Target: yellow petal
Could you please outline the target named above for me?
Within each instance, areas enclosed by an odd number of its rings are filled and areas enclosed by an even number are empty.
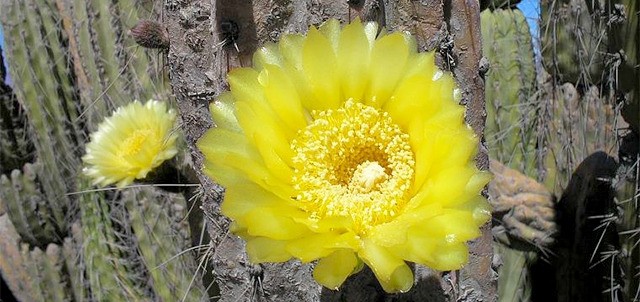
[[[381,37],[386,33],[382,32],[378,33],[380,29],[377,23],[373,22],[367,22],[364,26],[364,31],[366,36],[369,43],[370,48],[373,48],[373,46],[377,37]],[[355,19],[359,21],[359,18]]]
[[[303,61],[304,73],[306,74],[308,82],[316,98],[316,103],[309,105],[308,109],[314,109],[323,110],[333,108],[338,108],[341,102],[340,91],[336,74],[336,57],[332,46],[329,40],[317,30],[313,27],[309,30],[307,38],[303,46]]]
[[[329,41],[331,45],[335,54],[337,51],[340,39],[340,33],[341,31],[340,26],[340,22],[336,19],[330,19],[323,23],[319,28],[319,32],[323,34]]]
[[[304,36],[297,34],[292,34],[290,35],[284,35],[278,44],[278,48],[281,55],[284,61],[284,65],[288,65],[295,70],[303,70],[303,63],[302,54],[303,44],[305,40]]]
[[[485,224],[491,218],[491,214],[492,208],[491,206],[485,197],[481,196],[476,193],[470,200],[462,204],[456,206],[453,208],[458,209],[472,213],[475,224],[479,227]]]
[[[337,249],[344,248],[357,249],[359,245],[359,240],[356,239],[355,234],[351,233],[346,233],[342,234],[334,232],[328,233],[320,233],[307,236],[291,241],[287,246],[287,250],[290,254],[304,262],[309,262],[327,256]]]
[[[248,212],[244,217],[244,221],[249,235],[258,237],[261,236],[278,240],[290,240],[305,235],[310,231],[302,225],[294,221],[291,217],[293,215],[304,215],[302,212],[290,207],[288,208],[279,208],[275,209],[269,208],[257,208]]]
[[[398,87],[388,102],[384,104],[383,109],[388,112],[396,122],[404,129],[410,129],[409,125],[417,119],[422,121],[431,116],[440,109],[442,101],[439,97],[438,91],[432,87],[432,81],[425,75],[418,74],[401,81]]]
[[[387,223],[375,226],[370,229],[368,233],[368,238],[376,244],[385,247],[390,247],[396,245],[404,244],[406,241],[410,241],[416,239],[407,235],[407,230],[412,226],[423,223],[432,217],[443,214],[443,210],[440,204],[435,203],[425,204],[416,203],[413,199],[407,206],[407,209],[393,220]]]
[[[435,262],[434,254],[439,244],[441,244],[442,240],[436,240],[432,238],[414,236],[410,235],[412,239],[407,241],[403,244],[395,245],[389,248],[392,252],[400,257],[409,261],[422,264]]]
[[[291,179],[293,172],[291,168],[291,164],[290,158],[287,153],[282,154],[278,152],[277,145],[273,142],[272,137],[264,136],[256,136],[256,143],[266,166],[272,174],[276,175],[282,182],[289,183]]]
[[[252,263],[275,262],[283,262],[288,261],[291,257],[285,249],[286,241],[277,240],[261,237],[248,238],[247,241],[246,248],[249,259]]]
[[[432,158],[438,158],[434,156],[434,146],[436,143],[433,137],[426,134],[423,127],[425,126],[422,122],[416,121],[410,125],[410,130],[408,131],[410,138],[410,143],[415,156],[414,179],[412,190],[414,194],[422,188],[426,179],[429,174],[432,165],[437,164]]]
[[[469,208],[473,209],[472,211],[475,223],[479,227],[483,226],[485,223],[489,222],[492,216],[492,206],[484,196],[478,196],[468,203]]]
[[[397,219],[397,218],[389,222],[375,226],[368,233],[368,238],[378,245],[387,247],[396,245],[401,244],[407,240],[407,235],[406,230],[412,225],[412,221],[409,221],[405,219]]]
[[[434,269],[442,271],[452,270],[456,270],[461,269],[468,260],[468,248],[465,243],[454,243],[450,244],[444,243],[438,246],[434,252],[434,256],[435,260],[431,263],[426,262],[428,266]]]
[[[256,70],[249,68],[235,68],[229,72],[228,77],[231,93],[236,101],[240,101],[264,103],[264,93],[257,79],[259,74]]]
[[[435,52],[411,53],[408,60],[413,61],[409,66],[408,64],[405,75],[405,78],[409,78],[418,75],[425,76],[432,81],[436,72],[443,72],[436,66],[435,59]]]
[[[265,112],[270,110],[265,108],[256,108],[259,104],[253,103],[237,102],[236,104],[238,119],[244,131],[247,135],[249,139],[253,139],[254,144],[265,164],[269,168],[279,172],[273,174],[284,182],[290,182],[290,174],[279,174],[292,165],[291,160],[293,156],[292,150],[289,146],[289,139],[287,136],[287,131],[276,121],[276,117]]]
[[[435,202],[440,203],[444,206],[451,206],[467,201],[464,199],[459,199],[458,197],[464,194],[466,185],[475,172],[475,168],[470,166],[463,167],[455,166],[437,172],[433,172],[433,176],[430,179],[432,183],[426,198],[431,202]]]
[[[322,219],[315,219],[311,217],[298,218],[294,218],[296,222],[304,224],[311,230],[316,233],[329,232],[333,231],[340,232],[348,231],[353,225],[353,221],[350,217],[340,216],[335,216],[333,217],[325,217]]]
[[[273,43],[268,43],[262,47],[254,53],[253,60],[253,64],[255,69],[259,70],[263,68],[267,65],[273,65],[282,66],[283,62],[283,59],[280,53],[277,45]]]
[[[259,153],[247,142],[246,137],[239,133],[217,128],[215,129],[210,129],[196,144],[206,158],[205,167],[205,173],[224,186],[231,186],[238,182],[246,182],[247,178],[283,198],[290,198],[293,193],[293,188],[287,183],[282,181],[271,173],[265,166]]]
[[[334,252],[330,255],[324,258],[322,258],[314,268],[313,275],[316,281],[327,288],[337,290],[347,277],[352,274],[357,267],[359,262],[353,251],[342,249]]]
[[[289,75],[300,97],[302,103],[305,108],[315,108],[317,105],[316,97],[311,87],[308,82],[307,78],[303,71],[303,45],[305,40],[304,36],[298,34],[284,35],[278,44],[278,46],[283,58],[283,66],[285,73]]]
[[[371,106],[378,107],[385,103],[392,94],[398,81],[401,77],[404,70],[409,53],[409,49],[403,34],[395,33],[384,37],[376,41],[371,54],[371,61],[376,63],[371,65],[369,74],[371,78],[370,87],[366,95],[366,104]]]
[[[242,130],[239,124],[235,115],[235,106],[233,97],[230,92],[224,92],[215,101],[210,104],[209,108],[214,122],[216,127],[225,129],[236,132],[241,132]]]
[[[254,183],[248,182],[243,183],[238,183],[226,188],[223,204],[221,204],[221,212],[225,215],[244,224],[246,218],[245,215],[251,211],[258,209],[268,208],[275,209],[284,209],[284,211],[295,211],[295,204],[289,199],[283,199],[273,193],[268,191]],[[293,210],[286,210],[287,206]]]
[[[338,56],[338,71],[343,94],[346,99],[352,98],[358,101],[362,101],[365,89],[368,82],[368,78],[362,75],[366,74],[369,67],[370,46],[361,23],[358,19],[344,27],[341,34],[339,46],[337,52]]]
[[[476,238],[480,236],[480,232],[475,222],[472,212],[459,210],[445,209],[443,214],[427,219],[421,224],[414,225],[411,230],[413,236],[428,238],[443,238],[446,242],[451,243],[464,242]]]
[[[483,189],[491,180],[494,175],[487,171],[477,171],[471,178],[467,184],[465,191],[470,194],[478,195]]]
[[[428,177],[432,178],[443,170],[449,169],[455,166],[459,166],[470,161],[477,151],[478,145],[477,139],[467,128],[460,128],[455,130],[443,129],[428,129],[422,137],[416,134],[416,131],[410,131],[414,134],[412,141],[416,158],[416,167],[415,188],[420,188]],[[437,157],[438,161],[430,160]],[[421,126],[417,123],[415,126]]]
[[[257,80],[262,84],[267,100],[273,109],[284,123],[287,126],[294,132],[305,127],[307,123],[304,110],[302,107],[299,96],[294,85],[291,81],[288,75],[283,72],[283,70],[274,65],[267,64],[259,75]]]
[[[244,164],[252,164],[260,161],[260,156],[254,149],[250,147],[249,143],[246,138],[242,133],[235,132],[219,128],[209,130],[201,137],[197,143],[197,146],[209,161],[224,161],[226,156],[233,154],[244,159]],[[224,144],[219,143],[224,141]]]
[[[371,268],[385,291],[390,293],[397,292],[407,292],[412,286],[414,281],[412,271],[403,260],[395,255],[385,248],[377,245],[368,240],[364,240],[364,247],[358,253],[359,257]]]

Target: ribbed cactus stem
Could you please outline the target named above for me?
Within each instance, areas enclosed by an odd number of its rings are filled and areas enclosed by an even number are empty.
[[[61,250],[59,246],[55,244],[51,244],[47,247],[45,252],[36,247],[31,253],[32,260],[36,262],[40,271],[42,281],[40,285],[40,289],[45,297],[45,301],[59,302],[68,301],[71,292],[67,290],[68,280],[64,280],[69,276],[60,274],[65,272],[61,269],[62,267]]]
[[[535,176],[535,150],[536,146],[535,137],[535,120],[536,106],[530,99],[534,92],[535,74],[535,69],[531,36],[528,25],[524,16],[519,10],[509,10],[497,9],[493,11],[486,10],[481,13],[484,55],[489,60],[490,68],[486,76],[485,98],[487,103],[487,122],[485,133],[491,157],[530,176]]]
[[[139,301],[143,300],[144,295],[139,286],[132,281],[132,277],[136,272],[127,271],[127,267],[121,262],[122,252],[115,234],[107,201],[102,193],[82,195],[80,199],[80,208],[84,242],[82,246],[87,277],[90,285],[92,299],[99,301]]]
[[[103,87],[101,84],[101,74],[98,68],[96,61],[100,60],[99,56],[95,54],[94,50],[91,24],[88,21],[89,17],[87,11],[88,1],[79,0],[75,0],[70,4],[66,1],[58,6],[63,16],[68,16],[68,22],[71,23],[65,30],[70,37],[70,51],[75,55],[74,60],[74,69],[79,80],[77,84],[79,85],[82,113],[82,119],[87,122],[89,129],[93,131],[99,122],[109,113],[108,109],[113,107],[103,97]]]
[[[89,284],[86,282],[84,274],[84,265],[82,261],[82,230],[79,223],[74,223],[71,227],[71,236],[64,239],[62,252],[66,270],[68,272],[70,283],[70,287],[73,295],[74,301],[87,301],[87,288]]]
[[[188,301],[198,301],[206,294],[199,278],[193,278],[196,267],[194,259],[195,252],[183,252],[189,244],[189,226],[184,218],[185,200],[176,196],[165,198],[156,191],[146,189],[138,191],[128,191],[125,197],[125,202],[131,218],[132,228],[137,237],[140,250],[153,281],[153,287],[158,296],[165,301],[176,301],[184,298]],[[169,241],[162,238],[174,238]]]
[[[485,95],[487,115],[485,134],[490,157],[498,162],[522,172],[530,177],[536,177],[536,105],[531,100],[533,95],[536,74],[531,36],[528,24],[522,12],[516,9],[496,9],[492,11],[486,10],[481,13],[481,27],[483,39],[483,54],[489,61],[490,67],[486,75]],[[531,183],[536,182],[499,164],[499,168],[492,162],[492,170],[496,177],[491,184],[494,206],[494,217],[502,222],[494,226],[494,235],[500,243],[496,243],[495,248],[504,263],[499,269],[498,289],[500,302],[529,301],[531,294],[531,286],[528,267],[536,258],[537,245],[551,237],[552,230],[541,230],[528,226],[532,217],[535,222],[545,220],[539,215],[522,215],[522,211],[527,212],[529,203],[541,208],[548,207],[549,198],[530,199],[517,193],[524,192],[536,194],[541,189]],[[520,190],[516,190],[508,185],[515,182],[528,184]],[[526,250],[522,251],[514,249],[509,243],[522,245]],[[490,1],[496,4],[504,3],[501,1]],[[519,179],[512,179],[516,173]]]
[[[105,99],[116,105],[122,105],[131,101],[131,91],[128,87],[131,81],[125,67],[126,65],[131,64],[127,60],[121,41],[122,37],[122,28],[114,12],[115,7],[112,1],[104,0],[88,1],[87,4],[89,15],[90,32],[95,31],[92,35],[92,41],[96,61],[102,82],[102,89]]]
[[[40,268],[38,266],[38,259],[33,258],[28,244],[21,244],[20,249],[21,257],[27,273],[29,277],[25,281],[29,282],[29,286],[31,290],[30,295],[33,299],[29,301],[46,301],[41,286],[43,282]]]
[[[23,258],[20,247],[20,237],[13,225],[7,214],[0,215],[0,273],[15,297],[21,301],[35,301],[40,292],[37,283],[32,281],[37,277],[30,275],[28,268],[29,263],[27,259]]]
[[[26,242],[44,247],[49,243],[59,241],[59,231],[50,222],[52,213],[49,209],[45,197],[36,183],[38,171],[41,169],[40,165],[25,164],[23,171],[17,170],[12,171],[10,179],[4,175],[0,175],[0,196],[4,201],[10,217],[14,223],[18,232]]]
[[[19,68],[10,68],[14,82],[22,84],[16,86],[15,92],[26,111],[38,158],[45,164],[40,179],[52,218],[50,222],[55,223],[58,230],[66,230],[65,210],[70,207],[71,201],[65,194],[73,186],[67,181],[73,178],[75,170],[71,168],[78,164],[76,145],[68,136],[66,116],[62,109],[64,100],[60,99],[59,90],[59,85],[52,73],[55,64],[49,61],[61,60],[65,62],[65,57],[53,58],[36,51],[49,48],[46,38],[42,36],[42,32],[52,35],[57,36],[56,28],[45,28],[35,2],[31,1],[12,1],[3,4],[3,9],[7,9],[11,14],[1,14],[8,36],[17,37],[7,44],[9,55]]]
[[[82,174],[81,158],[90,133],[117,107],[137,100],[144,101],[150,98],[169,95],[168,83],[158,78],[163,75],[155,62],[157,51],[142,49],[127,33],[141,18],[153,19],[160,6],[154,1],[111,0],[6,0],[0,2],[0,18],[5,35],[11,75],[15,96],[6,97],[4,85],[0,93],[0,202],[0,271],[16,296],[23,301],[163,301],[200,300],[205,294],[192,252],[180,253],[189,248],[189,226],[182,219],[185,200],[180,196],[156,192],[139,195],[116,192],[94,192]],[[143,206],[136,200],[139,196],[147,205]],[[161,200],[163,206],[154,203],[156,199]]]

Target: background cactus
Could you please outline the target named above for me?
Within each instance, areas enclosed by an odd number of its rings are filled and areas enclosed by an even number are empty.
[[[540,23],[542,60],[544,67],[559,78],[563,82],[576,83],[580,80],[590,83],[599,83],[607,76],[604,72],[608,42],[607,27],[607,21],[604,14],[605,1],[599,0],[565,0],[553,1],[542,0],[542,18]]]
[[[519,193],[550,191],[559,200],[555,206],[543,205],[540,193],[526,196],[528,215],[516,215],[524,202],[516,204],[504,185],[505,173],[498,171],[490,192],[497,206],[494,216],[500,223],[496,237],[503,264],[500,270],[499,288],[503,301],[581,301],[588,299],[611,301],[633,301],[638,287],[637,269],[640,258],[635,247],[638,241],[627,235],[637,233],[638,225],[637,212],[637,171],[628,169],[638,165],[638,122],[640,115],[636,99],[638,83],[637,55],[638,41],[633,34],[638,28],[638,6],[636,1],[552,0],[541,2],[542,14],[540,22],[542,64],[532,71],[532,53],[517,53],[524,39],[496,34],[497,19],[513,20],[518,11],[497,9],[482,12],[484,53],[491,65],[486,77],[487,121],[486,138],[491,157],[544,184],[546,188],[532,191],[534,186],[525,185],[518,188]],[[522,244],[517,240],[536,238],[537,227],[555,221],[561,232],[553,234],[555,228],[546,228],[549,238],[559,238],[539,245],[539,250]],[[557,212],[550,222],[535,213],[535,209],[541,207]],[[524,25],[511,20],[513,27],[499,32],[515,32]],[[517,183],[520,176],[508,176],[510,184]],[[500,211],[507,205],[510,211]],[[534,261],[542,256],[546,261]],[[525,87],[521,83],[533,83]]]
[[[151,187],[108,191],[95,191],[81,175],[81,158],[88,135],[115,108],[135,100],[145,101],[150,98],[169,100],[170,91],[160,67],[158,51],[147,51],[137,46],[127,32],[141,17],[154,18],[159,14],[153,2],[127,1],[31,0],[27,1],[1,0],[0,4],[1,20],[5,35],[13,85],[13,90],[4,84],[4,68],[0,85],[0,143],[3,147],[0,153],[0,273],[15,296],[22,301],[189,301],[208,300],[197,261],[200,253],[191,248],[193,241],[199,244],[201,221],[196,215],[187,218],[188,200],[194,190],[181,190],[186,196]],[[177,169],[188,169],[188,165],[172,164],[172,182],[187,181]]]
[[[500,223],[494,224],[493,230],[494,236],[499,242],[495,244],[494,251],[501,256],[498,284],[499,301],[529,301],[531,294],[530,278],[528,268],[537,258],[535,244],[532,237],[522,236],[531,233],[527,222],[518,223],[515,213],[517,209],[526,210],[526,202],[516,197],[518,193],[508,186],[508,182],[514,182],[513,176],[506,173],[507,168],[500,166],[500,162],[531,177],[535,177],[536,159],[536,141],[535,132],[537,103],[534,102],[535,66],[532,40],[528,23],[519,9],[486,9],[481,14],[481,26],[483,38],[483,53],[491,65],[485,77],[485,94],[487,114],[485,129],[485,137],[489,151],[489,156],[498,162],[493,163],[491,169],[497,176],[492,183],[490,193],[494,208],[494,216],[499,218]],[[541,188],[523,187],[519,191],[534,191]],[[500,183],[501,175],[507,180]],[[506,202],[507,198],[513,202]],[[552,233],[546,237],[551,238]]]

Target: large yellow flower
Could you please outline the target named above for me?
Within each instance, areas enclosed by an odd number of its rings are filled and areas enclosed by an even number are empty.
[[[174,128],[177,115],[173,109],[168,110],[164,102],[150,100],[144,105],[136,101],[117,109],[113,115],[107,118],[98,126],[98,130],[90,135],[91,141],[86,146],[86,154],[83,158],[85,165],[83,173],[91,178],[94,184],[104,186],[116,183],[119,188],[132,183],[134,179],[144,179],[150,171],[177,154],[176,142],[178,135]]]
[[[453,76],[438,69],[434,63],[434,53],[417,53],[414,40],[404,33],[380,34],[375,23],[363,24],[357,20],[341,29],[338,20],[329,20],[318,29],[311,27],[307,35],[285,35],[278,44],[267,45],[255,53],[252,68],[237,68],[228,73],[230,92],[223,94],[209,107],[217,127],[209,130],[197,144],[206,157],[205,172],[227,189],[222,211],[234,221],[233,231],[247,240],[247,252],[252,262],[282,262],[295,257],[304,262],[319,260],[314,270],[315,280],[334,290],[365,263],[371,268],[387,292],[407,291],[414,283],[412,271],[405,261],[423,264],[437,270],[457,270],[466,263],[468,254],[466,241],[480,236],[479,228],[490,216],[488,203],[479,193],[491,177],[475,167],[473,160],[479,140],[463,120],[464,108],[458,104]]]

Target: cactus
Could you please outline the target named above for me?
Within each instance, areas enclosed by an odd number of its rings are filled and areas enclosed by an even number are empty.
[[[607,77],[604,73],[608,41],[606,20],[602,17],[603,5],[601,0],[545,0],[541,2],[542,11],[541,29],[541,49],[543,57],[542,61],[545,68],[562,82],[570,82],[576,84],[580,82],[599,83]]]
[[[0,64],[0,144],[3,148],[0,148],[0,174],[8,173],[15,169],[20,169],[23,164],[32,160],[33,145],[31,141],[27,139],[25,119],[24,113],[21,106],[18,102],[10,87],[4,83],[5,77],[4,65]],[[0,62],[3,62],[2,54],[2,50],[0,47]]]
[[[97,193],[95,194],[84,194],[80,196],[80,210],[82,230],[84,263],[88,266],[86,272],[91,291],[91,299],[97,301],[141,301],[145,295],[144,288],[133,279],[144,272],[135,272],[131,266],[131,259],[127,259],[126,251],[127,247],[122,245],[114,228],[114,223],[111,219],[112,214],[109,209],[108,200],[104,194]]]
[[[638,30],[638,1],[561,0],[557,1],[543,1],[541,27],[543,65],[551,74],[540,68],[537,74],[537,87],[527,90],[520,80],[536,73],[525,72],[529,56],[512,55],[521,43],[513,43],[518,37],[500,40],[496,32],[496,15],[506,13],[499,9],[482,12],[484,51],[492,66],[486,78],[487,119],[486,136],[491,157],[543,183],[552,194],[562,198],[555,207],[558,212],[555,222],[561,225],[558,241],[541,244],[553,254],[532,254],[530,248],[512,239],[535,241],[546,237],[536,228],[546,221],[539,214],[541,203],[529,204],[499,190],[490,191],[496,205],[494,216],[501,220],[503,233],[495,234],[497,239],[509,247],[498,245],[496,249],[503,258],[499,284],[501,299],[506,301],[550,298],[570,301],[583,297],[632,300],[638,288],[637,270],[640,254],[635,248],[637,241],[631,234],[637,234],[639,221],[637,217],[637,172],[629,169],[638,163],[638,151],[632,147],[638,141],[638,60],[637,43],[634,37]],[[544,262],[537,261],[534,269],[547,272],[538,276],[527,276],[527,270],[539,255],[547,256],[553,267],[545,267]],[[497,175],[491,186],[500,188],[499,180],[507,177],[509,183],[518,183],[518,177],[494,170]],[[618,196],[622,217],[616,213],[612,189],[619,188]],[[530,201],[534,200],[529,193],[530,186],[520,186],[517,193],[526,193]],[[627,126],[619,117],[621,107],[622,115],[630,125],[629,131],[619,131]],[[625,230],[621,245],[616,228]],[[569,259],[579,259],[566,266],[561,266]],[[617,178],[612,174],[621,162]],[[608,155],[620,155],[617,162]],[[620,273],[619,264],[624,267],[625,274]],[[587,283],[584,290],[574,291]],[[625,179],[632,180],[630,189]],[[583,216],[574,216],[579,209]],[[631,251],[628,257],[622,250]],[[618,102],[626,98],[626,104]],[[500,87],[507,82],[508,88]],[[548,204],[545,209],[553,210]]]
[[[570,83],[565,83],[559,86],[554,86],[551,79],[547,77],[547,80],[540,85],[541,89],[539,94],[541,107],[540,125],[544,125],[544,130],[540,132],[539,141],[546,147],[544,157],[544,168],[540,169],[545,176],[544,182],[550,190],[559,196],[567,186],[573,170],[577,168],[580,162],[594,152],[604,150],[613,154],[617,154],[617,137],[614,129],[616,122],[615,104],[608,95],[603,95],[597,86],[587,86],[582,94]]]
[[[36,246],[45,247],[49,243],[56,242],[59,238],[60,231],[56,229],[56,225],[49,221],[49,217],[52,217],[52,212],[48,205],[37,180],[37,174],[39,174],[41,168],[40,164],[31,165],[26,163],[22,171],[13,169],[10,178],[5,175],[0,175],[0,199],[5,200],[8,213],[22,240]]]
[[[187,221],[182,219],[185,213],[185,200],[176,200],[176,197],[168,198],[152,190],[142,190],[138,191],[128,190],[123,198],[131,218],[131,226],[136,236],[140,252],[145,259],[145,263],[151,276],[154,290],[162,301],[178,301],[184,299],[188,301],[197,301],[204,293],[200,292],[201,286],[192,286],[192,282],[199,283],[199,280],[193,280],[193,273],[189,269],[195,267],[194,252],[189,250],[184,253],[171,241],[166,240],[171,237],[175,241],[182,241],[184,246],[189,240]]]
[[[20,238],[18,234],[10,220],[8,214],[0,215],[0,256],[0,271],[4,279],[15,297],[21,301],[38,301],[36,295],[40,294],[40,290],[36,290],[37,286],[33,281],[35,276],[30,275],[28,268],[29,264],[22,256],[20,249]]]
[[[640,63],[640,52],[638,45],[638,36],[640,33],[640,2],[631,0],[619,0],[617,5],[613,5],[610,9],[609,13],[616,22],[612,22],[609,32],[611,43],[610,49],[625,51],[614,54],[615,62],[620,64],[617,74],[612,72],[613,81],[624,92],[629,92],[627,103],[623,110],[622,115],[636,134],[640,133],[640,88],[640,70],[637,68]]]
[[[525,18],[520,10],[506,10],[499,9],[492,11],[486,10],[481,13],[481,24],[483,39],[483,48],[484,56],[489,60],[490,68],[486,76],[485,97],[487,101],[487,122],[485,130],[487,143],[491,157],[530,176],[534,176],[535,164],[535,123],[536,105],[533,101],[535,78],[535,68],[531,35]]]
[[[167,99],[170,91],[163,73],[156,70],[158,54],[136,46],[135,41],[126,32],[144,15],[154,16],[158,10],[151,2],[141,3],[131,0],[112,1],[102,0],[88,1],[2,0],[0,4],[0,21],[5,32],[13,89],[0,82],[0,185],[0,272],[15,296],[22,301],[177,301],[183,299],[190,301],[208,299],[196,262],[197,253],[190,250],[191,223],[199,226],[201,222],[184,220],[186,202],[184,197],[154,189],[137,190],[129,189],[112,192],[94,191],[81,174],[83,149],[91,131],[115,108],[137,99],[143,101],[152,98]],[[175,170],[190,168],[181,165],[172,170],[174,174],[184,174]]]
[[[492,11],[484,10],[481,14],[481,26],[483,38],[483,54],[489,60],[490,68],[486,75],[485,95],[487,114],[485,134],[490,157],[535,178],[536,156],[535,120],[536,105],[533,101],[535,78],[535,68],[531,35],[525,18],[520,10],[496,9]],[[529,301],[531,290],[528,266],[537,260],[536,247],[552,238],[552,229],[545,235],[544,230],[534,230],[528,227],[529,221],[520,221],[515,209],[526,210],[528,204],[535,205],[536,201],[528,202],[518,197],[518,193],[539,190],[539,187],[524,186],[517,191],[507,185],[513,181],[511,175],[504,171],[512,171],[494,161],[491,166],[492,172],[497,175],[490,185],[490,194],[494,207],[494,216],[503,222],[493,228],[494,237],[501,243],[496,243],[494,250],[502,257],[502,265],[499,269],[498,289],[499,301]],[[524,246],[524,250],[517,250],[517,245]],[[543,203],[540,208],[550,206]]]

